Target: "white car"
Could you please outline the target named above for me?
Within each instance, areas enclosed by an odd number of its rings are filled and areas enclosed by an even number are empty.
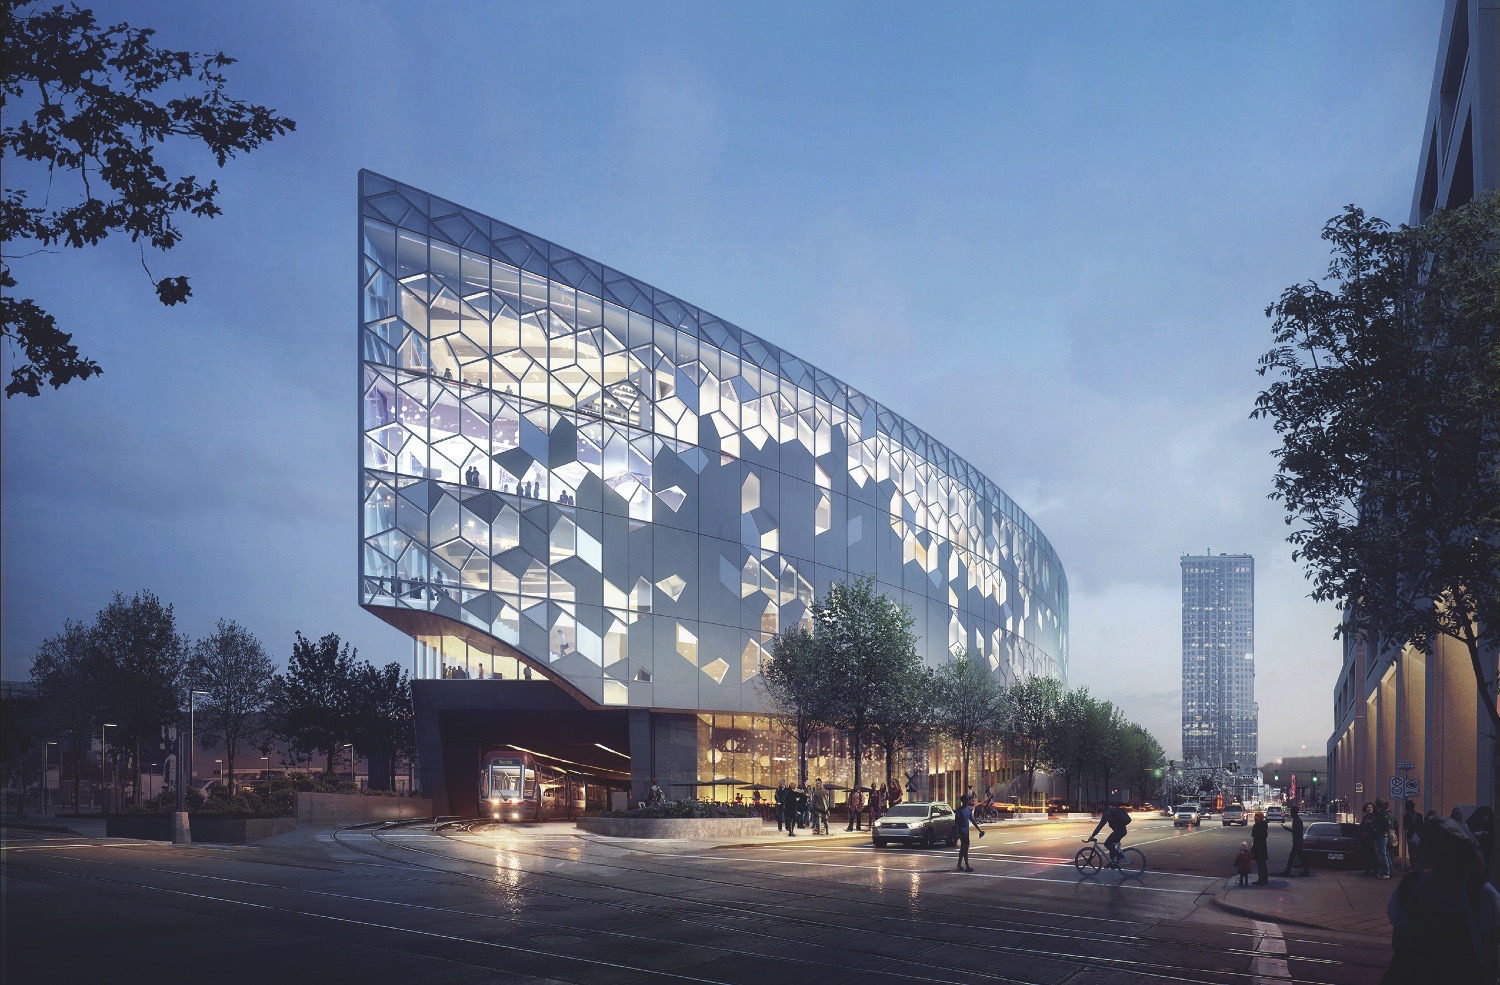
[[[1284,807],[1277,805],[1269,806],[1265,811],[1266,819],[1268,823],[1283,823],[1288,819],[1288,815]]]
[[[1178,806],[1174,813],[1174,827],[1184,826],[1201,827],[1202,816],[1197,807],[1189,805]]]

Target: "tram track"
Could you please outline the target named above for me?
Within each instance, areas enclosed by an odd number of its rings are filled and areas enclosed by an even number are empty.
[[[1061,937],[1102,948],[1169,948],[1189,953],[1209,951],[1243,958],[1256,952],[1174,940],[1082,931],[1061,932],[1044,924],[1023,923],[998,916],[985,924],[957,923],[949,916],[937,921],[909,906],[770,886],[763,882],[750,885],[652,867],[621,865],[613,861],[592,863],[655,877],[748,888],[760,894],[794,895],[804,902],[796,916],[789,913],[791,902],[732,903],[655,890],[625,889],[611,882],[530,868],[519,862],[507,867],[527,883],[506,884],[506,893],[519,899],[559,901],[571,908],[582,905],[617,908],[632,913],[652,912],[681,926],[716,933],[726,944],[686,943],[679,937],[590,928],[587,935],[621,940],[622,944],[688,946],[727,958],[788,961],[812,972],[819,968],[848,972],[850,965],[765,952],[764,940],[787,940],[776,928],[793,921],[802,928],[856,936],[856,943],[836,949],[878,963],[882,974],[897,979],[941,983],[983,981],[1006,985],[1029,985],[1029,981],[987,968],[965,970],[959,979],[933,968],[930,948],[947,945],[995,955],[997,964],[1010,955],[1044,959],[1076,967],[1127,972],[1140,978],[1166,982],[1196,983],[1255,980],[1255,974],[1133,958],[1083,954],[1026,946],[958,941],[934,932],[943,929],[1016,934],[1028,938]],[[213,900],[313,919],[338,920],[358,926],[418,934],[422,939],[503,947],[515,953],[626,970],[683,981],[718,983],[718,979],[587,957],[567,949],[419,931],[386,921],[348,920],[280,900],[268,904],[236,899],[229,894],[235,886],[247,893],[302,894],[314,899],[336,899],[405,911],[507,921],[534,936],[549,932],[564,940],[580,932],[577,925],[525,914],[526,907],[500,915],[461,907],[428,905],[192,872],[156,865],[139,865],[97,855],[83,857],[66,852],[59,857],[92,865],[112,865],[142,873],[206,880],[223,888],[226,895],[194,894],[131,879],[113,879],[42,866],[45,871],[191,899]],[[332,839],[342,848],[383,864],[356,871],[363,880],[427,883],[452,880],[496,882],[494,861],[407,844],[388,836],[418,824],[338,829]],[[896,911],[880,920],[881,928],[853,926],[805,915],[809,899]],[[580,861],[576,858],[506,845],[505,854],[551,864]],[[891,939],[913,943],[912,957],[893,956],[888,947],[861,947],[857,941],[876,936],[887,944]],[[459,851],[494,848],[449,834],[448,829],[472,835],[467,825],[447,825],[442,835]],[[1355,962],[1293,957],[1294,961],[1311,960],[1327,969],[1358,973],[1378,967]],[[571,893],[556,888],[558,881],[606,895],[609,899]],[[293,861],[263,860],[302,869],[328,867],[300,857]],[[771,929],[722,922],[747,918],[776,921]],[[642,895],[668,905],[664,911],[643,909],[639,902]],[[402,875],[385,865],[413,868],[424,874],[420,879]],[[920,932],[900,931],[884,926],[899,918]],[[223,860],[245,853],[197,852],[200,856]],[[683,906],[703,910],[718,920],[681,913]],[[110,855],[151,853],[116,845]],[[734,941],[756,940],[752,947],[733,946]],[[540,878],[547,880],[547,888],[529,884]],[[1081,914],[1055,914],[1072,920]],[[1312,983],[1314,979],[1285,979]]]
[[[1249,959],[1260,953],[1252,946],[1228,948],[1194,942],[1070,930],[1065,933],[1046,925],[997,921],[998,926],[960,923],[948,915],[931,920],[904,907],[795,888],[783,889],[760,882],[751,884],[728,881],[719,874],[712,878],[594,860],[589,865],[606,866],[645,875],[665,876],[723,887],[743,888],[758,893],[777,892],[804,902],[797,904],[774,902],[759,904],[710,901],[657,891],[630,889],[633,898],[644,894],[667,902],[710,908],[728,913],[797,921],[800,925],[846,933],[865,929],[805,916],[788,916],[788,910],[810,910],[806,900],[900,909],[900,917],[936,931],[944,928],[1001,932],[1125,948],[1169,948],[1198,953],[1228,954]],[[1033,946],[994,944],[967,944],[992,953],[1040,957],[1071,964],[1109,968],[1164,980],[1221,982],[1227,979],[1258,980],[1256,973],[1216,970],[1210,973],[1190,966],[1039,949]],[[369,832],[374,840],[389,848],[493,870],[493,863],[393,842],[376,829]],[[1295,961],[1330,968],[1377,971],[1382,965],[1328,958],[1294,957]],[[549,871],[548,882],[562,880],[593,889],[623,892],[620,886]],[[554,889],[527,888],[522,890],[592,905],[620,906],[616,903],[570,895]],[[555,862],[577,862],[573,858],[507,846],[505,852]],[[881,938],[895,937],[929,945],[939,940],[935,937],[880,929]],[[670,918],[723,931],[725,927],[672,913]],[[1228,935],[1258,941],[1258,936],[1227,930]],[[490,848],[442,833],[446,837],[472,847]],[[1205,979],[1180,977],[1183,972],[1212,975]],[[1081,914],[1057,914],[1068,919],[1079,919]],[[975,901],[964,899],[961,905],[968,910]],[[451,874],[452,870],[435,866],[423,866]],[[531,870],[517,867],[516,872],[538,875]],[[1309,945],[1326,946],[1326,942],[1308,940]],[[734,932],[750,932],[745,928],[733,927]]]
[[[1057,935],[1057,927],[1047,924],[1018,922],[1008,914],[1020,913],[1102,923],[1116,923],[1134,926],[1151,926],[1148,920],[1130,920],[1059,911],[1041,910],[1034,906],[1017,907],[990,900],[977,900],[965,897],[963,905],[967,911],[978,907],[1007,914],[1003,919],[1012,920],[1007,929],[1047,935]],[[659,868],[625,864],[614,860],[601,862],[593,859],[591,865],[604,865],[642,875],[665,875],[718,886],[730,886],[764,894],[770,889],[764,882],[736,882],[725,879],[721,872],[707,877],[672,867]],[[857,898],[825,892],[808,891],[800,887],[796,889],[778,890],[800,900],[811,899],[896,910],[902,917],[911,918],[911,907],[863,897]],[[491,846],[453,836],[451,830],[473,833],[482,828],[505,828],[504,824],[481,818],[476,820],[455,821],[435,827],[435,833],[457,842],[486,850]],[[565,863],[578,861],[568,856],[507,845],[506,853]],[[1361,945],[1303,937],[1288,936],[1284,939],[1289,943],[1345,949],[1362,947]],[[1090,939],[1102,943],[1135,941],[1136,937],[1120,934],[1109,934],[1099,931],[1084,931]],[[1243,931],[1225,930],[1227,936],[1246,939],[1250,946],[1237,949],[1237,953],[1252,955],[1258,953],[1253,947],[1259,935]],[[1159,940],[1176,946],[1191,947],[1199,945]],[[1068,939],[1077,939],[1081,933],[1076,930],[1069,930]],[[733,860],[753,865],[753,858]],[[641,853],[640,858],[654,858],[650,853]],[[1008,861],[1025,862],[1024,858],[1008,858]],[[781,910],[783,904],[765,904]],[[945,917],[940,925],[950,925],[951,921]],[[899,857],[910,858],[913,853],[904,853]],[[918,922],[937,923],[924,918]],[[389,840],[377,837],[383,843],[390,844]],[[1322,959],[1298,959],[1316,961]]]

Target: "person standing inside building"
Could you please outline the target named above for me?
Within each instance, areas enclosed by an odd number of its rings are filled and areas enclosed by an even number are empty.
[[[959,850],[957,870],[969,872],[974,871],[969,862],[970,837],[969,830],[971,826],[978,831],[981,839],[984,835],[984,831],[974,819],[973,814],[974,795],[965,795],[956,813],[955,830],[958,840]]]
[[[1257,871],[1257,878],[1253,885],[1263,886],[1268,884],[1268,823],[1263,811],[1257,811],[1251,829],[1252,856],[1255,860]]]
[[[1303,852],[1304,840],[1304,823],[1301,817],[1298,804],[1294,803],[1290,805],[1292,844],[1283,875],[1292,877],[1294,865],[1300,868],[1298,875],[1305,877],[1311,875]],[[1286,828],[1284,822],[1281,827]]]

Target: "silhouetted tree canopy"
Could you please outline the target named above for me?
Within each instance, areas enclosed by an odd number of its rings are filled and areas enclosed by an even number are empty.
[[[230,158],[295,129],[296,123],[265,107],[230,97],[223,70],[236,61],[225,54],[170,50],[153,46],[154,31],[124,24],[100,25],[92,11],[72,5],[47,7],[17,0],[0,0],[0,155],[5,177],[0,203],[0,242],[11,260],[59,246],[88,248],[119,232],[139,244],[144,267],[146,246],[167,251],[180,242],[179,213],[208,218],[219,214],[217,182],[189,174],[174,175],[156,157],[168,145],[174,158],[188,145],[200,145],[221,169]],[[102,372],[97,362],[84,356],[52,315],[30,298],[16,296],[17,280],[9,262],[0,261],[0,331],[15,357],[5,394],[38,396],[43,382],[55,387]],[[192,292],[186,276],[156,277],[146,270],[165,306],[185,302]]]

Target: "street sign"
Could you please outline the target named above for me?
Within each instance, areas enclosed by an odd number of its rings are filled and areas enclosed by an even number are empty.
[[[1364,793],[1364,784],[1361,782],[1356,782],[1354,786],[1354,791],[1356,794],[1360,794]]]
[[[1405,796],[1409,798],[1414,798],[1418,796],[1420,788],[1419,779],[1415,778],[1408,778],[1405,784]]]
[[[1390,794],[1393,799],[1398,799],[1402,797],[1406,785],[1400,776],[1391,776],[1389,786]]]
[[[1396,768],[1399,770],[1411,770],[1416,768],[1416,764],[1413,762],[1407,761],[1403,761],[1396,764]]]

